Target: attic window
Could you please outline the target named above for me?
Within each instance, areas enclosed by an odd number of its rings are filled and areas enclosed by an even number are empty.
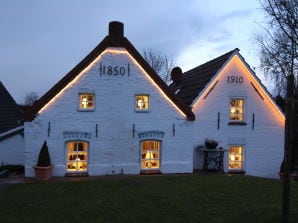
[[[94,101],[95,97],[94,94],[87,93],[83,93],[79,95],[79,110],[82,111],[88,111],[92,110],[91,111],[95,109],[95,99]]]
[[[230,99],[230,120],[233,121],[243,121],[244,119],[244,99],[235,98],[231,98],[233,99]]]
[[[149,97],[149,95],[145,95],[141,94],[143,95],[136,95],[135,98],[135,111],[140,112],[148,112],[150,108]]]

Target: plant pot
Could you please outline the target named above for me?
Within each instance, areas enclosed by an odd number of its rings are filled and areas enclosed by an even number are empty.
[[[209,149],[215,149],[218,145],[218,143],[214,141],[206,141],[205,144],[206,148]]]
[[[35,172],[35,176],[36,180],[41,181],[46,181],[50,179],[52,177],[52,173],[53,165],[52,165],[45,167],[39,166],[35,166],[33,167]]]

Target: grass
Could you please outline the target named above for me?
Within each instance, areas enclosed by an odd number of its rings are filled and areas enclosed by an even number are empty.
[[[281,181],[246,176],[188,175],[164,175],[162,176],[131,176],[103,177],[86,181],[53,181],[45,183],[36,183],[18,184],[0,189],[0,222],[69,222],[73,223],[80,222],[179,222],[269,222],[281,222],[281,205],[282,185]],[[291,191],[291,222],[298,222],[298,183],[293,181]]]

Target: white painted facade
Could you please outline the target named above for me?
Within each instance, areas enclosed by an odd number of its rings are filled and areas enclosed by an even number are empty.
[[[193,104],[193,111],[196,117],[193,135],[193,147],[204,144],[206,138],[213,139],[219,141],[219,146],[228,149],[232,146],[242,146],[244,150],[243,153],[243,165],[242,170],[248,175],[258,176],[272,178],[277,178],[281,163],[283,158],[284,138],[284,119],[282,114],[272,100],[260,85],[255,76],[238,55],[235,55],[213,79],[197,100]],[[244,118],[243,122],[247,125],[229,125],[230,119],[230,98],[239,98],[244,99]],[[194,149],[194,169],[201,169],[203,165],[203,155],[201,151]],[[225,152],[224,159],[224,172],[230,171],[229,166],[229,152]],[[239,81],[231,83],[227,80],[232,76],[237,77],[242,77]],[[214,88],[210,91],[212,85]]]
[[[0,165],[24,165],[24,139],[23,135],[19,134],[13,134],[13,135],[1,141],[0,142],[0,155],[1,153],[0,160]],[[23,128],[24,127],[19,127],[17,128],[1,134],[0,133],[0,137],[3,137],[8,134],[11,134],[11,132],[16,131]]]
[[[164,94],[124,48],[108,48],[87,68],[70,84],[42,109],[33,121],[25,123],[25,177],[31,177],[35,176],[32,167],[36,164],[39,151],[44,141],[47,141],[51,160],[54,165],[53,176],[63,176],[67,173],[66,158],[67,149],[65,144],[69,141],[76,141],[81,140],[88,143],[88,172],[90,176],[96,175],[125,174],[139,174],[141,170],[140,163],[140,144],[142,140],[149,139],[161,141],[160,156],[160,173],[189,173],[193,172],[192,143],[189,137],[191,135],[193,122],[187,121],[185,117]],[[79,111],[79,93],[93,93],[95,97],[95,109],[91,111]],[[135,112],[135,97],[139,94],[145,94],[150,96],[150,108],[148,112]],[[111,75],[100,73],[100,69],[117,66],[127,68],[129,63],[129,74],[127,70],[121,75]]]
[[[239,54],[235,53],[218,72],[195,100],[191,106],[196,119],[189,118],[188,110],[176,104],[180,102],[172,98],[162,88],[130,52],[132,48],[117,47],[113,46],[102,49],[101,53],[84,67],[78,74],[37,110],[37,117],[24,123],[25,135],[25,177],[34,177],[33,167],[37,162],[38,154],[43,143],[46,139],[53,166],[53,176],[63,176],[72,173],[69,166],[69,142],[84,142],[87,146],[87,157],[85,172],[90,176],[120,174],[138,174],[151,168],[146,169],[141,165],[145,155],[142,152],[142,142],[152,140],[159,143],[159,166],[152,169],[164,173],[192,173],[194,169],[203,169],[203,153],[195,148],[199,145],[203,145],[206,138],[217,140],[220,146],[227,149],[223,159],[225,172],[231,171],[230,166],[231,155],[229,149],[234,146],[240,146],[243,150],[241,156],[241,169],[236,170],[250,175],[273,178],[277,178],[283,155],[284,131],[284,117],[269,95]],[[243,119],[240,124],[230,120],[230,98],[240,98],[244,101],[243,114]],[[80,94],[90,94],[94,97],[94,108],[86,110],[80,108]],[[144,111],[136,110],[136,95],[145,95],[149,97],[149,109]],[[114,45],[121,44],[124,37],[112,35],[102,42],[115,41]],[[232,76],[236,78],[241,78],[241,81],[229,81]]]

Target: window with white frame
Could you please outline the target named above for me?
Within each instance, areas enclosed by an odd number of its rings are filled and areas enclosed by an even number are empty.
[[[79,110],[94,110],[95,108],[95,98],[94,94],[88,93],[80,93],[79,96]]]
[[[230,146],[229,151],[229,170],[239,170],[239,171],[244,169],[244,159],[243,150],[244,150],[243,146]]]
[[[149,95],[141,94],[139,95],[135,95],[135,110],[138,111],[149,111],[150,107]]]
[[[70,172],[85,172],[87,171],[88,163],[88,143],[83,141],[70,141],[72,142],[68,142],[66,146],[67,147],[66,150],[67,171]]]
[[[146,170],[155,169],[159,169],[160,167],[160,141],[156,140],[146,140],[141,142],[141,169]]]
[[[244,99],[236,98],[231,98],[230,101],[230,121],[244,121]]]

